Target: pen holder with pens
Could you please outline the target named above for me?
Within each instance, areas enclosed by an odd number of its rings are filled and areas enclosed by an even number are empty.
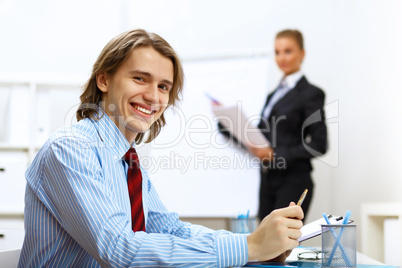
[[[256,219],[255,217],[241,217],[241,215],[238,216],[240,217],[235,218],[231,218],[231,230],[233,233],[246,234],[252,233],[256,228],[257,224]]]
[[[333,224],[331,225],[321,225],[322,231],[322,267],[356,267],[356,225],[337,225]]]

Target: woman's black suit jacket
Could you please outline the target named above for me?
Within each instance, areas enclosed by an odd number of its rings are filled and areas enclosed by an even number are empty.
[[[310,84],[304,76],[303,76],[291,90],[274,105],[268,118],[261,117],[261,120],[258,126],[269,141],[274,151],[274,160],[269,163],[262,163],[261,168],[260,202],[259,215],[261,219],[268,214],[274,209],[288,205],[290,201],[296,201],[306,187],[310,190],[302,206],[306,215],[311,200],[313,189],[313,184],[310,174],[312,167],[310,159],[321,155],[325,153],[327,149],[327,130],[325,122],[324,102],[325,98],[325,93],[320,89]],[[268,104],[274,93],[273,91],[267,98],[263,111]]]

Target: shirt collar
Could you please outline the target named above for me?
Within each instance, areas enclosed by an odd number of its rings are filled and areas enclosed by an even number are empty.
[[[102,141],[104,146],[108,148],[112,151],[114,155],[114,159],[117,161],[121,159],[129,149],[130,145],[129,143],[121,131],[105,112],[99,107],[98,112],[100,118],[98,120],[90,119],[94,124]],[[136,143],[134,141],[133,145]]]
[[[298,81],[302,78],[303,74],[304,73],[300,70],[296,72],[286,76],[282,79],[281,83],[283,83],[284,82],[289,89],[291,89],[295,87]]]

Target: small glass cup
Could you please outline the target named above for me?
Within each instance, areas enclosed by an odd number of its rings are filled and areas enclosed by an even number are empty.
[[[243,218],[231,218],[231,232],[241,234],[249,234],[255,231],[257,224],[256,218],[255,217],[251,217],[247,218],[245,217]]]

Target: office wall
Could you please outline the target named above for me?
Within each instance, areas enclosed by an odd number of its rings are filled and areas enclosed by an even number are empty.
[[[313,201],[313,208],[309,217],[314,218],[323,212],[344,214],[350,208],[353,216],[359,224],[360,203],[371,201],[402,201],[402,183],[399,165],[402,131],[400,121],[402,110],[399,105],[402,94],[399,78],[401,71],[402,23],[401,19],[402,3],[396,0],[323,1],[315,0],[301,1],[223,1],[107,1],[100,4],[96,1],[66,1],[62,4],[43,0],[33,2],[28,1],[2,0],[0,4],[0,75],[10,72],[41,73],[70,73],[87,76],[102,46],[112,37],[125,29],[140,27],[159,33],[167,39],[184,58],[237,50],[271,49],[275,33],[284,28],[299,28],[304,34],[307,53],[303,68],[309,80],[326,91],[328,104],[336,104],[337,109],[331,106],[332,111],[330,140],[331,144],[330,153],[323,161],[315,161],[315,179],[317,191]],[[273,88],[281,76],[277,69],[272,69],[269,87]]]
[[[171,112],[166,112],[165,116],[167,123],[160,135],[149,147],[148,153],[141,158],[143,165],[148,171],[154,182],[165,205],[185,217],[235,217],[240,213],[249,213],[253,216],[257,214],[258,204],[259,176],[259,160],[246,152],[239,144],[232,142],[220,133],[217,126],[218,117],[212,113],[211,101],[205,94],[211,95],[224,105],[235,107],[243,111],[256,124],[260,117],[260,110],[265,101],[264,97],[267,87],[269,70],[271,66],[269,62],[270,58],[265,55],[246,56],[239,52],[237,59],[233,56],[213,58],[204,58],[185,61],[183,67],[186,73],[186,80],[182,104]]]
[[[323,162],[315,160],[315,179],[317,192],[315,196],[310,218],[318,217],[323,211],[344,214],[347,209],[351,209],[355,219],[359,223],[361,203],[371,201],[402,201],[402,196],[398,193],[402,190],[401,172],[398,164],[402,130],[399,124],[402,110],[397,106],[402,94],[398,76],[402,70],[401,64],[402,56],[400,49],[402,42],[401,33],[402,23],[399,14],[402,10],[402,4],[396,1],[251,1],[246,4],[240,1],[207,2],[183,1],[178,7],[172,8],[166,3],[159,3],[160,9],[155,13],[155,17],[164,17],[171,13],[176,19],[166,21],[163,25],[140,14],[131,17],[131,24],[160,32],[169,39],[182,55],[202,54],[237,49],[252,49],[271,46],[276,31],[286,28],[298,28],[305,34],[306,56],[303,69],[311,82],[323,88],[327,94],[326,104],[337,104],[338,110],[331,106],[332,117],[329,121],[331,127],[330,140],[330,157]],[[270,87],[274,87],[280,77],[279,70],[273,69],[271,74]],[[152,4],[142,3],[131,9],[151,9]]]

